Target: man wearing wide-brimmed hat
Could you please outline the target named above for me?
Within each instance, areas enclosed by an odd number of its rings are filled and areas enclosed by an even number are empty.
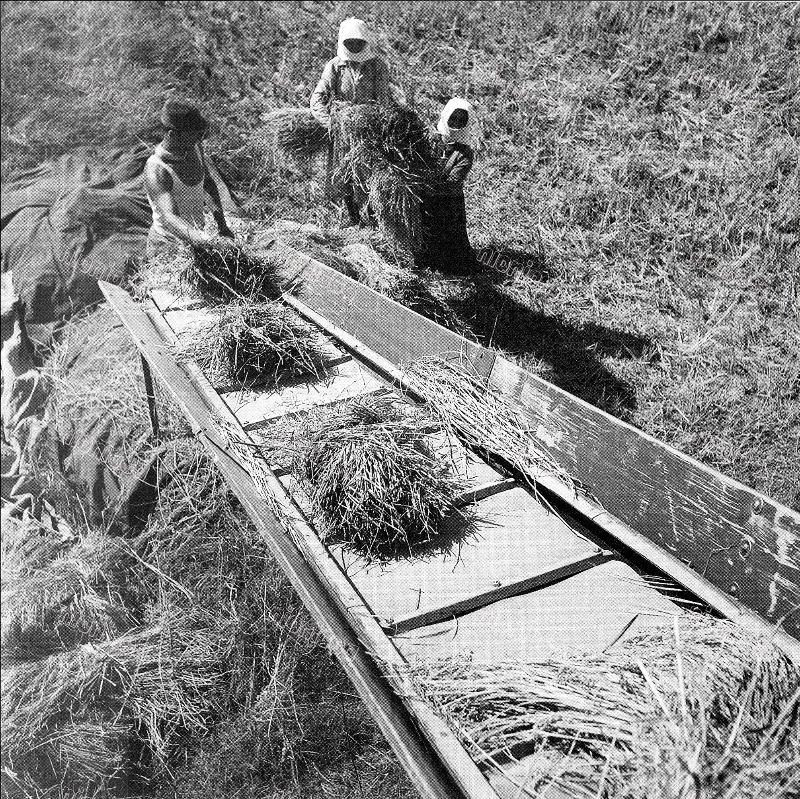
[[[149,257],[174,254],[179,243],[199,243],[210,240],[211,236],[204,232],[205,221],[206,193],[210,196],[213,206],[213,213],[220,235],[233,238],[224,215],[217,185],[209,173],[202,147],[202,141],[208,129],[208,123],[195,105],[183,99],[167,99],[162,111],[161,122],[165,129],[165,136],[148,160],[145,169],[146,188],[153,215],[152,225],[148,234],[147,251]]]

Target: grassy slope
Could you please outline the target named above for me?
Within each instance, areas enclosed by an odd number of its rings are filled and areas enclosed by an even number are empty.
[[[685,451],[789,504],[800,502],[791,467],[800,454],[800,367],[798,363],[798,155],[800,6],[796,4],[337,3],[186,3],[88,4],[4,3],[3,112],[4,172],[91,139],[100,143],[152,136],[155,113],[165,88],[182,88],[205,101],[215,120],[213,148],[254,215],[333,222],[337,215],[320,204],[319,184],[289,165],[274,163],[257,145],[260,114],[275,106],[305,104],[324,59],[330,55],[338,19],[355,12],[377,23],[389,60],[418,110],[431,120],[449,94],[465,94],[479,103],[485,136],[467,194],[475,244],[535,265],[483,283],[433,281],[473,334],[507,350],[550,379]]]

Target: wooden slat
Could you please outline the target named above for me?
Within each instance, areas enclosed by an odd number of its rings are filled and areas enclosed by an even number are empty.
[[[276,250],[284,260],[292,280],[299,280],[298,298],[311,309],[323,314],[331,323],[345,330],[368,347],[376,351],[395,364],[432,356],[450,357],[471,363],[478,374],[488,377],[495,354],[467,340],[366,286],[285,245],[281,245]]]
[[[690,566],[700,575],[774,624],[784,621],[784,629],[796,637],[800,634],[800,515],[540,379],[498,356],[490,378],[490,386],[508,396],[533,430],[541,430],[540,442],[573,477],[581,481],[606,511]]]
[[[259,420],[243,424],[243,428],[249,433],[258,431],[271,426],[275,423],[277,419],[287,419],[294,416],[306,414],[310,407],[295,407],[294,410],[268,416]],[[384,387],[380,387],[357,395],[360,400],[372,397],[373,398],[383,397],[391,393],[390,390]],[[341,400],[335,397],[328,401],[316,403],[313,407],[319,409],[336,403]]]
[[[546,509],[522,487],[517,487],[482,500],[476,509],[477,521],[472,525],[464,525],[464,519],[449,517],[440,528],[440,540],[431,542],[430,551],[412,559],[401,557],[388,562],[373,562],[357,556],[344,546],[332,545],[330,550],[374,613],[389,626],[397,619],[415,616],[447,606],[456,606],[497,589],[509,586],[562,567],[566,562],[577,562],[598,554],[599,547],[574,531],[560,518]]]
[[[518,485],[517,481],[512,478],[505,478],[483,484],[465,491],[458,496],[454,503],[457,507],[461,507],[473,504],[496,494],[512,489]]]
[[[279,391],[237,391],[224,394],[224,401],[245,427],[252,429],[280,416],[307,411],[317,407],[331,404],[372,394],[382,389],[383,385],[353,359],[336,367],[322,380],[309,379],[285,386]]]
[[[472,658],[476,663],[527,662],[555,657],[566,658],[580,652],[601,653],[624,637],[629,637],[646,627],[654,625],[672,627],[673,616],[682,612],[675,604],[646,584],[630,566],[618,560],[610,560],[571,577],[533,592],[506,598],[464,615],[394,636],[393,640],[412,663],[415,659],[436,660],[447,656],[462,660]]]
[[[460,777],[469,782],[459,790],[442,767],[442,762],[432,754],[387,681],[379,672],[374,661],[366,653],[359,637],[341,607],[324,587],[319,576],[302,555],[265,499],[257,489],[250,474],[231,450],[228,437],[219,422],[221,409],[176,362],[169,352],[163,334],[122,289],[101,281],[100,287],[112,307],[120,317],[155,374],[162,380],[186,416],[194,432],[215,460],[232,489],[245,508],[335,653],[415,785],[423,796],[430,799],[464,797],[498,799],[459,744],[456,754],[470,762]],[[441,745],[450,745],[452,734],[448,738],[445,730],[440,740],[431,742],[441,754]]]
[[[422,627],[454,619],[504,599],[532,592],[552,585],[601,564],[614,557],[612,552],[603,551],[583,558],[568,560],[544,572],[476,594],[459,601],[445,604],[427,610],[423,613],[414,613],[395,619],[386,629],[392,635],[401,634]]]

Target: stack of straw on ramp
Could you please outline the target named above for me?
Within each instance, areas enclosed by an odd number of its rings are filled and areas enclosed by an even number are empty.
[[[418,416],[409,415],[389,402],[360,399],[311,414],[296,436],[293,455],[293,471],[307,482],[312,507],[318,517],[320,530],[326,542],[346,545],[365,557],[379,559],[415,554],[434,542],[444,518],[457,511],[457,499],[464,486],[453,475],[447,462],[434,456],[425,441],[423,422]]]
[[[790,796],[800,782],[800,670],[776,647],[727,622],[706,617],[686,615],[671,630],[668,625],[650,629],[609,652],[543,662],[487,664],[452,659],[416,665],[416,680],[427,697],[449,720],[475,757],[514,774],[519,797],[570,796],[579,799],[776,799]],[[525,755],[526,761],[512,772],[514,763]]]
[[[336,107],[332,119],[336,169],[333,181],[343,195],[351,194],[364,215],[374,218],[381,230],[395,243],[415,253],[424,250],[424,236],[421,207],[424,198],[441,190],[443,179],[441,168],[424,125],[415,112],[407,108],[370,105],[352,105]]]
[[[278,298],[283,290],[279,259],[264,252],[241,246],[225,239],[215,239],[210,242],[190,245],[190,257],[183,266],[180,278],[184,284],[199,291],[204,296],[213,301],[241,299],[260,301]]]
[[[483,379],[467,367],[439,358],[424,358],[404,366],[404,377],[410,389],[425,399],[432,413],[439,419],[443,426],[456,434],[469,446],[500,456],[524,475],[552,474],[574,489],[574,481],[549,453],[543,449],[523,418],[500,392],[487,388]]]
[[[323,369],[323,354],[318,345],[316,332],[300,320],[294,312],[279,302],[253,303],[239,302],[220,308],[216,320],[210,325],[188,329],[180,335],[179,354],[194,360],[214,384],[238,384],[249,387],[270,383],[276,385],[283,379],[305,375],[320,377]]]

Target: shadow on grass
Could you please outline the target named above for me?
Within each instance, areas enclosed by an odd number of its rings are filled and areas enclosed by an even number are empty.
[[[636,408],[635,392],[628,383],[611,373],[602,363],[602,357],[639,358],[649,349],[651,342],[647,337],[618,331],[595,323],[575,325],[526,306],[503,293],[492,281],[492,277],[476,276],[463,279],[463,291],[447,300],[448,307],[463,321],[465,326],[482,344],[520,355],[530,355],[548,364],[553,372],[546,377],[552,382],[571,393],[615,415],[625,415]]]

